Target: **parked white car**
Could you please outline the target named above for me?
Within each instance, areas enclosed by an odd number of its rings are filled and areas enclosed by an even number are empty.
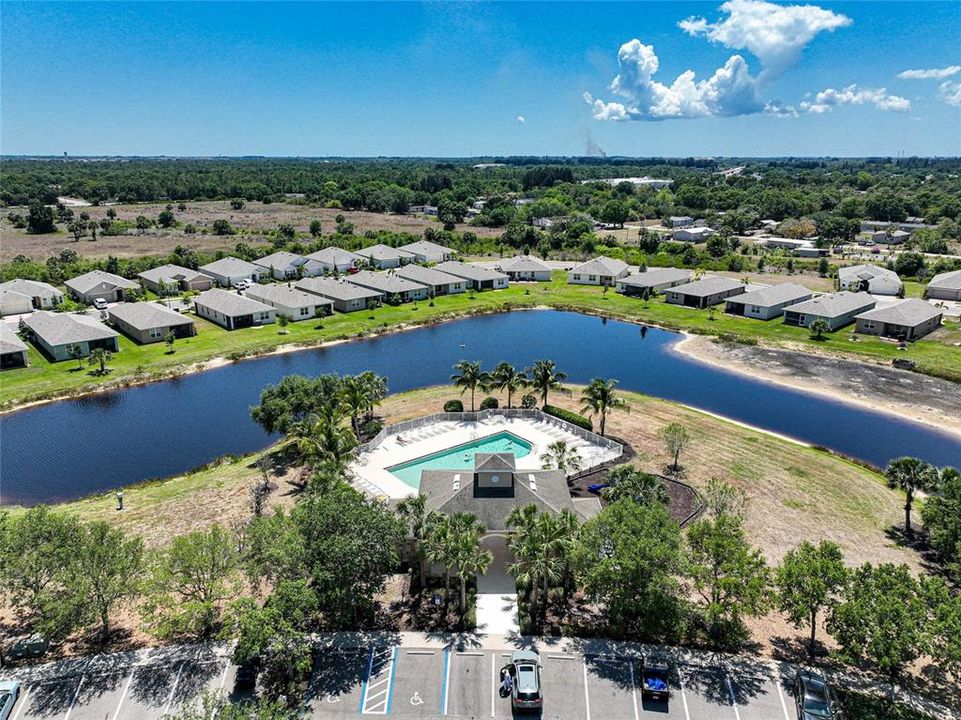
[[[102,311],[108,309],[108,303],[102,298],[96,298],[93,303],[93,307],[98,310]]]
[[[19,682],[13,681],[0,681],[0,720],[8,720],[12,717],[14,707],[19,699],[21,686]]]

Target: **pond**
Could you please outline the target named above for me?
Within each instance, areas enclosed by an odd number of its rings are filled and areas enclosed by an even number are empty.
[[[388,377],[391,393],[448,382],[454,364],[461,359],[478,360],[489,369],[502,360],[526,367],[536,359],[553,359],[573,383],[585,383],[594,377],[617,378],[622,388],[677,401],[817,445],[822,445],[881,466],[899,455],[916,455],[938,465],[961,465],[961,440],[930,427],[757,380],[693,361],[670,349],[681,337],[671,332],[576,313],[544,310],[480,316],[354,342],[240,362],[177,379],[35,407],[0,418],[0,499],[5,504],[31,504],[69,500],[144,480],[182,473],[228,453],[238,454],[261,449],[273,441],[249,417],[263,387],[289,374],[357,373],[368,369]]]

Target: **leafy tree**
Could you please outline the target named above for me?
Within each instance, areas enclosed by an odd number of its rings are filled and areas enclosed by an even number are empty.
[[[929,606],[933,608],[930,629],[930,653],[943,671],[961,681],[961,595],[949,591],[945,583],[933,578],[924,585]]]
[[[151,223],[150,219],[143,215],[138,215],[135,220],[135,224],[138,230],[142,233],[151,227],[152,223]]]
[[[163,551],[156,560],[150,585],[151,597],[146,609],[150,629],[160,638],[180,637],[209,638],[217,628],[223,606],[240,592],[237,575],[239,557],[236,539],[219,525],[214,525],[208,530],[197,531],[174,538],[169,549]]]
[[[624,223],[628,220],[629,214],[628,206],[622,201],[618,200],[609,200],[602,208],[600,212],[600,221],[621,227],[623,227]]]
[[[625,464],[615,467],[608,471],[606,479],[608,487],[603,489],[603,495],[608,501],[613,502],[622,498],[630,498],[641,504],[647,505],[656,504],[666,504],[669,500],[668,492],[661,479],[649,473],[645,473],[633,466]]]
[[[616,379],[604,380],[600,378],[594,378],[582,392],[582,412],[591,417],[595,415],[600,415],[600,435],[605,436],[606,417],[609,411],[617,409],[629,412],[630,408],[625,400],[617,395],[615,388],[617,383]]]
[[[938,554],[941,560],[950,566],[961,561],[961,473],[953,467],[941,468],[938,485],[938,492],[927,498],[922,508],[922,516],[930,544]],[[955,569],[956,576],[961,576],[961,566]]]
[[[167,347],[167,352],[171,354],[175,352],[174,346],[176,339],[176,335],[173,331],[169,331],[163,338],[164,342]]]
[[[658,434],[664,442],[667,450],[672,459],[671,468],[676,471],[680,470],[679,459],[680,455],[689,444],[691,440],[690,434],[685,427],[678,423],[671,423],[661,429]]]
[[[546,451],[540,457],[540,459],[546,469],[554,468],[564,471],[569,474],[579,471],[581,466],[581,459],[576,448],[568,445],[566,441],[562,440],[557,440],[548,445]]]
[[[905,533],[913,536],[913,530],[911,524],[911,512],[915,493],[932,491],[938,484],[938,471],[930,464],[917,458],[909,457],[899,457],[889,462],[885,470],[888,486],[894,488],[902,490],[905,494]]]
[[[268,386],[261,392],[260,403],[251,409],[251,417],[268,433],[288,433],[294,423],[304,421],[319,412],[321,406],[335,404],[338,400],[341,384],[337,374],[324,374],[311,379],[297,374],[286,376],[277,384]]]
[[[842,600],[835,608],[828,621],[828,630],[840,646],[840,657],[847,662],[869,664],[893,681],[901,674],[904,668],[922,655],[926,647],[929,616],[927,603],[923,595],[921,586],[905,565],[882,564],[875,567],[868,563],[854,570]]]
[[[94,348],[91,352],[88,359],[88,365],[99,365],[98,375],[105,375],[107,372],[107,366],[112,358],[112,353],[104,348]]]
[[[240,210],[245,207],[245,203],[243,199],[232,199],[230,202],[230,207],[235,210]]]
[[[823,540],[816,546],[806,541],[786,554],[781,566],[775,572],[775,582],[778,592],[778,609],[787,615],[789,622],[799,628],[806,624],[810,627],[809,654],[813,657],[815,650],[817,621],[819,613],[833,606],[839,594],[844,588],[848,576],[840,547],[829,541]]]
[[[737,647],[747,635],[742,617],[759,615],[766,611],[768,603],[769,572],[761,552],[750,546],[745,537],[741,521],[726,515],[713,519],[701,519],[692,524],[687,530],[688,552],[688,571],[694,590],[700,598],[702,615],[711,640],[723,647]]]
[[[164,228],[168,228],[173,227],[176,223],[176,218],[173,212],[169,210],[164,210],[158,215],[157,224]]]
[[[81,238],[85,236],[87,231],[87,224],[85,221],[77,220],[70,223],[67,227],[68,231],[73,234],[75,242],[79,242]]]
[[[451,380],[455,386],[462,388],[462,394],[469,390],[471,398],[471,412],[475,412],[475,393],[478,388],[483,392],[487,392],[493,383],[490,374],[482,371],[479,362],[462,360],[454,366],[456,372],[451,376]]]
[[[165,716],[173,720],[209,720],[213,718],[220,720],[301,720],[303,714],[300,708],[291,709],[278,702],[262,699],[236,704],[232,703],[227,699],[214,694],[205,694],[199,702],[180,710],[177,714]]]
[[[548,406],[548,396],[550,391],[564,391],[561,384],[567,377],[566,373],[557,370],[554,362],[550,360],[537,360],[527,374],[530,379],[529,386],[540,394],[543,407]]]
[[[893,269],[899,275],[905,277],[916,277],[924,270],[926,263],[924,255],[912,252],[905,252],[897,255],[894,261]]]
[[[287,328],[290,322],[289,318],[284,315],[277,315],[277,324],[279,325],[281,334],[285,334],[289,332]]]
[[[607,615],[608,625],[617,636],[659,641],[678,636],[685,612],[684,595],[678,579],[684,564],[680,531],[662,504],[642,505],[631,501],[619,500],[609,505],[582,527],[575,551],[575,563],[579,582],[590,599],[603,607]]]
[[[67,347],[67,353],[69,358],[78,362],[78,369],[83,369],[83,361],[85,358],[82,347],[78,345],[74,344]]]
[[[491,388],[507,392],[507,407],[510,408],[512,400],[513,394],[527,387],[529,383],[527,376],[523,371],[518,371],[516,367],[506,362],[500,362],[491,374]]]
[[[711,477],[702,492],[706,512],[712,517],[728,516],[743,520],[747,502],[747,497],[745,492],[729,483],[717,478]]]
[[[827,277],[829,270],[829,262],[827,258],[821,257],[818,262],[817,270],[819,277]]]
[[[296,236],[296,230],[292,224],[286,223],[279,225],[277,229],[277,235],[286,240],[293,240]]]
[[[212,229],[215,235],[221,236],[232,235],[235,231],[229,222],[225,219],[218,219],[213,222]]]
[[[322,224],[319,219],[315,219],[310,222],[309,229],[310,234],[314,237],[319,237],[322,232]]]
[[[38,201],[34,201],[29,204],[28,215],[26,221],[27,231],[32,234],[46,234],[56,232],[56,227],[54,223],[54,216],[52,208],[48,207]]]
[[[825,334],[830,331],[830,326],[826,320],[819,318],[817,318],[810,323],[809,328],[811,338],[817,340],[822,340]]]

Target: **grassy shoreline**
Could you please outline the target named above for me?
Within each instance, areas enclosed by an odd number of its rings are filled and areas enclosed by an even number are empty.
[[[811,339],[807,330],[786,326],[776,321],[764,322],[717,312],[712,320],[708,312],[670,305],[661,298],[645,302],[596,287],[567,285],[563,273],[557,273],[550,283],[517,283],[507,290],[440,297],[431,303],[422,302],[361,312],[290,324],[282,335],[276,325],[229,332],[196,316],[197,336],[178,341],[171,355],[163,343],[141,346],[122,336],[119,353],[114,355],[108,376],[100,377],[72,362],[50,363],[31,345],[29,352],[30,367],[7,371],[0,378],[0,410],[7,412],[33,404],[170,378],[204,369],[210,365],[288,350],[301,349],[480,314],[541,307],[602,315],[607,318],[646,323],[667,329],[717,336],[735,342],[773,346],[804,352],[824,353],[865,361],[883,362],[898,358],[913,359],[919,372],[961,383],[961,353],[952,343],[961,342],[961,323],[948,321],[933,337],[928,336],[901,352],[894,343],[860,335],[854,343],[848,330],[841,330],[818,342]]]

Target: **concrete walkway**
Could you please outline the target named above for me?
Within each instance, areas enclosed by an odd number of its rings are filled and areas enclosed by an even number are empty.
[[[504,538],[497,536],[492,536],[484,539],[482,546],[493,554],[494,559],[487,573],[476,578],[477,586],[476,618],[478,634],[495,635],[508,637],[519,636],[518,613],[514,580],[506,570],[511,559]]]

